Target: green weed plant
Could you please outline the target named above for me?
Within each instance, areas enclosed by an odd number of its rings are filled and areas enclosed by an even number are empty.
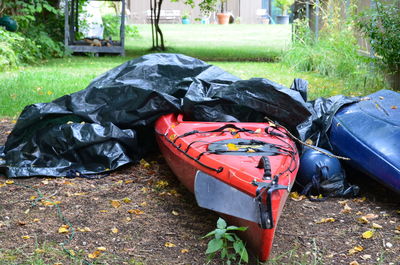
[[[213,259],[219,251],[221,259],[225,261],[227,265],[229,265],[235,262],[234,264],[241,264],[241,262],[248,263],[248,253],[243,242],[233,231],[243,231],[247,230],[247,227],[227,226],[226,220],[219,218],[217,222],[217,228],[206,235],[203,238],[214,236],[215,237],[208,242],[208,246],[206,252],[209,261]]]

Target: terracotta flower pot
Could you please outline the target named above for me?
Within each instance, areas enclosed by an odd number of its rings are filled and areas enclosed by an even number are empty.
[[[217,14],[218,24],[229,24],[229,19],[231,15],[228,13],[219,13]]]

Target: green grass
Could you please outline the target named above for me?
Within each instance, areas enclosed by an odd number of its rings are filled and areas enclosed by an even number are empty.
[[[0,73],[0,82],[2,85],[0,92],[0,117],[15,117],[23,110],[24,106],[35,103],[48,102],[64,95],[69,94],[84,89],[95,77],[128,60],[128,58],[116,57],[74,57],[65,59],[53,59],[41,65],[33,66],[10,72]],[[304,78],[310,82],[310,96],[313,98],[317,96],[328,96],[334,94],[339,94],[345,92],[345,88],[336,80],[331,80],[312,73],[305,73],[293,71],[288,68],[277,63],[255,62],[209,62],[243,79],[248,79],[254,77],[263,77],[290,87],[294,78]]]
[[[160,26],[164,34],[165,42],[168,52],[173,52],[186,54],[203,60],[234,61],[273,61],[280,55],[282,51],[287,49],[291,39],[291,27],[288,25],[265,25],[261,24],[249,25],[235,24],[229,25],[205,24],[192,24],[188,25],[178,24],[166,24]],[[138,26],[141,37],[127,40],[126,44],[128,56],[134,56],[147,50],[151,45],[151,30],[150,25],[143,24]]]
[[[267,78],[283,85],[290,86],[294,78],[302,78],[309,81],[309,98],[324,97],[338,94],[353,95],[365,95],[372,91],[360,89],[353,91],[346,88],[343,81],[334,78],[324,77],[316,73],[296,71],[291,67],[276,63],[265,62],[278,55],[288,46],[290,38],[290,26],[274,25],[209,25],[194,24],[190,25],[161,25],[165,35],[168,52],[183,53],[206,61],[219,67],[243,79],[258,77]],[[127,57],[111,56],[97,57],[77,56],[60,59],[54,59],[13,71],[0,73],[0,116],[16,117],[23,110],[24,106],[35,103],[48,102],[57,98],[83,89],[97,76],[122,63],[139,56],[148,53],[151,46],[151,31],[149,25],[138,25],[141,38],[128,39],[126,44],[127,52]]]

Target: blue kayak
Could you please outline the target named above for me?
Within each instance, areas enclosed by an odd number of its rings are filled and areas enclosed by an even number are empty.
[[[335,114],[329,133],[330,140],[333,150],[336,154],[350,158],[350,165],[362,171],[396,192],[400,194],[400,93],[388,90],[381,90],[364,98],[359,102],[343,107]]]

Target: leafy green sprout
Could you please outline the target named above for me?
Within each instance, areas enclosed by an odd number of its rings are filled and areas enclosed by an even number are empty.
[[[214,258],[218,251],[221,255],[221,259],[226,260],[226,264],[228,265],[232,264],[232,261],[236,261],[239,257],[238,265],[242,262],[248,263],[248,253],[246,249],[245,245],[241,239],[234,233],[229,231],[243,231],[247,230],[247,227],[227,226],[226,220],[219,218],[217,222],[217,228],[201,238],[204,238],[214,236],[208,243],[206,254],[208,254],[208,261]]]

